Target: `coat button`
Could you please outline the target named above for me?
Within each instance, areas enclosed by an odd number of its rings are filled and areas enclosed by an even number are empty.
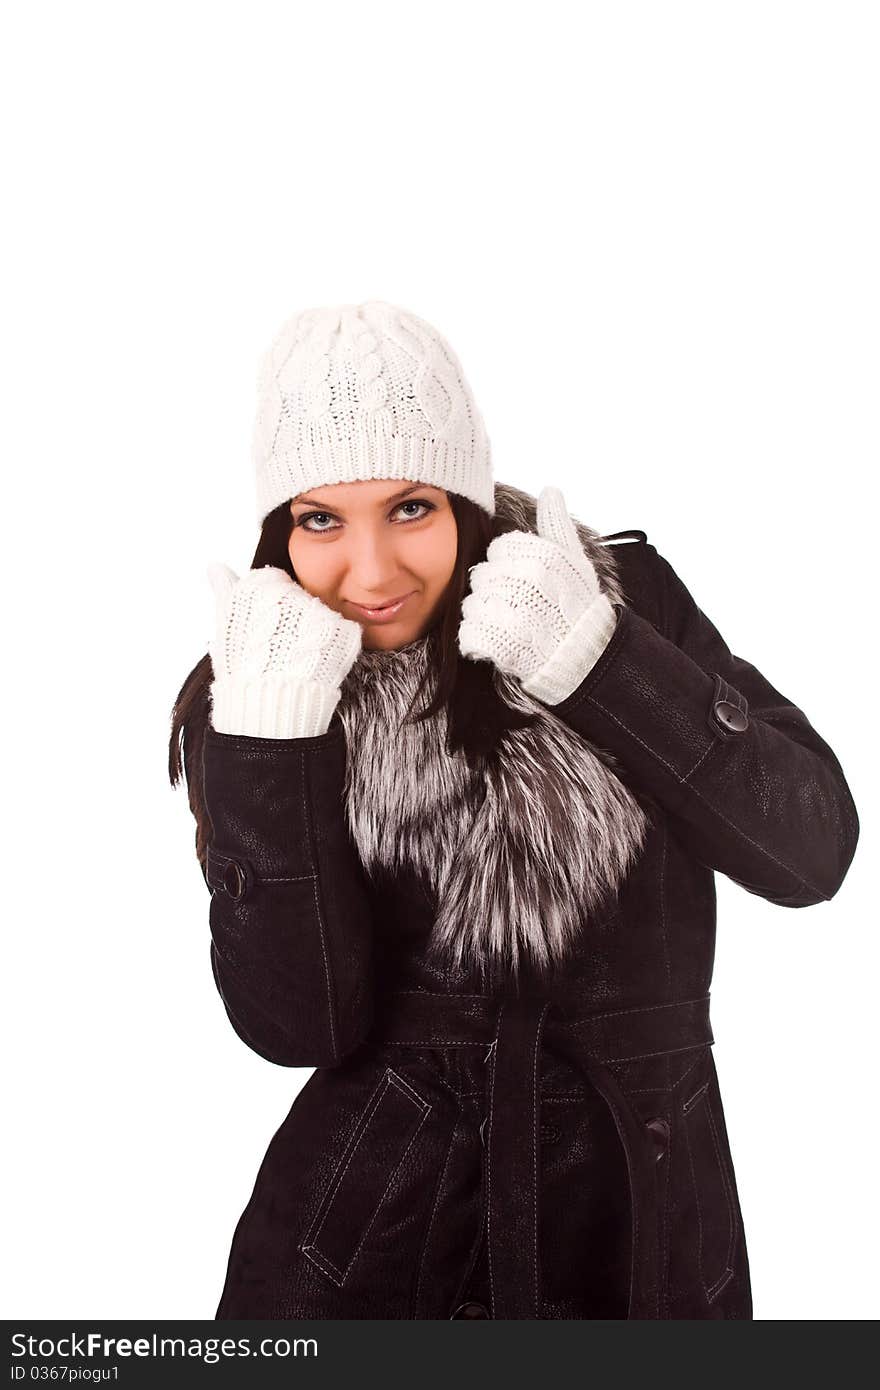
[[[231,860],[226,866],[223,872],[222,878],[224,889],[232,899],[242,898],[245,888],[245,878],[243,870],[239,864]]]
[[[455,1319],[490,1318],[489,1310],[483,1304],[473,1301],[469,1301],[460,1305],[451,1315],[450,1320]]]
[[[728,729],[739,732],[744,731],[748,726],[748,716],[736,705],[726,700],[718,700],[714,706],[714,712],[719,721]]]
[[[655,1161],[659,1162],[667,1152],[669,1136],[669,1123],[661,1117],[657,1117],[645,1122],[655,1147]]]

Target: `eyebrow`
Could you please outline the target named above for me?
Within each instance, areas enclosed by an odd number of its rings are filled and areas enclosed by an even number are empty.
[[[416,491],[429,489],[431,485],[415,483],[384,499],[378,504],[383,506]],[[305,496],[293,499],[294,505],[309,504],[331,510],[325,502]]]

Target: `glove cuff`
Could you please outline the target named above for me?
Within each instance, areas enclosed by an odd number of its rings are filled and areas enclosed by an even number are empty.
[[[306,737],[326,732],[341,694],[340,688],[315,681],[292,679],[288,676],[265,675],[261,677],[228,676],[214,681],[210,688],[212,705],[211,722],[216,732],[261,737],[285,738]]]
[[[550,658],[537,671],[521,682],[523,689],[535,698],[549,705],[559,704],[576,690],[600,656],[615,630],[618,614],[613,604],[605,593],[600,593],[579,618]]]

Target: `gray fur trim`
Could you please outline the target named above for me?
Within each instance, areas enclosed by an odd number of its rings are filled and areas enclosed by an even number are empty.
[[[616,774],[611,756],[593,747],[545,705],[526,694],[517,680],[495,668],[494,685],[507,704],[539,714],[534,727],[504,731],[495,757],[482,772],[471,769],[463,753],[446,752],[446,711],[425,722],[403,723],[428,661],[426,636],[395,650],[363,649],[344,682],[338,710],[346,732],[347,760],[345,793],[348,825],[366,871],[414,869],[437,903],[429,948],[435,959],[482,976],[517,975],[524,955],[538,970],[560,963],[589,928],[591,918],[615,895],[642,848],[647,827],[646,813]],[[536,498],[510,485],[495,483],[496,514],[517,529],[536,531]],[[579,535],[604,590],[614,602],[624,603],[611,547],[602,547],[596,532],[576,521]]]

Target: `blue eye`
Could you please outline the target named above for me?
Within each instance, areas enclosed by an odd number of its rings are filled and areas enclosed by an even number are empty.
[[[314,511],[303,514],[295,523],[296,526],[301,527],[315,534],[326,533],[338,528],[334,526],[319,526],[315,527],[305,524],[316,518],[324,518],[333,519],[333,514],[326,511]],[[423,499],[406,499],[393,510],[398,511],[404,507],[419,507],[425,509],[420,515],[406,517],[404,522],[420,520],[431,511],[437,510],[435,504]]]
[[[434,504],[420,499],[408,499],[399,505],[400,507],[411,506],[425,507],[428,511],[422,514],[425,515],[429,512],[435,510]],[[421,517],[411,517],[407,519],[413,520],[421,519]]]
[[[309,530],[315,530],[322,531],[334,528],[321,527],[315,528],[309,527],[305,527],[305,522],[309,521],[316,517],[322,517],[329,518],[332,514],[325,512],[311,512],[305,514],[297,520],[296,525]]]

